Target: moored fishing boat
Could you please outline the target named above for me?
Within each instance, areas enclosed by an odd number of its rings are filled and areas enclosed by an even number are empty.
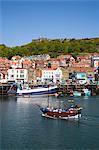
[[[54,95],[57,91],[58,90],[57,86],[49,86],[47,87],[38,87],[31,89],[23,89],[17,88],[17,93],[16,91],[17,96],[28,96],[26,95],[31,96],[39,96],[50,95]]]

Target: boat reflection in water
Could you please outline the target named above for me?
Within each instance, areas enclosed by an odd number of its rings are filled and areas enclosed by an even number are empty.
[[[46,97],[44,96],[45,97],[41,96],[43,97],[34,97],[36,98],[30,97],[17,97],[17,103],[19,104],[23,104],[21,103],[26,104],[31,104],[35,106],[40,106],[38,105],[46,106],[47,104]]]

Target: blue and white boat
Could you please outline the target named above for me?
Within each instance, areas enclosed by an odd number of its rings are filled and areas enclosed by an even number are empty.
[[[43,96],[48,95],[46,96],[51,95],[55,95],[55,92],[56,94],[58,89],[57,86],[50,86],[48,87],[39,87],[31,89],[23,89],[17,88],[17,90],[16,95],[19,96],[28,96],[26,95],[34,97],[35,96]]]

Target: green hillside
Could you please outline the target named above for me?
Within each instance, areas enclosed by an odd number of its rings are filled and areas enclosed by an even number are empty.
[[[83,53],[99,53],[99,38],[93,38],[87,39],[89,38],[83,39],[53,39],[39,38],[41,39],[36,39],[32,40],[32,42],[25,45],[13,47],[7,47],[6,45],[2,44],[0,44],[0,57],[6,57],[10,59],[13,56],[17,55],[24,56],[28,56],[38,54],[48,54],[52,57],[56,57],[62,54],[70,54],[72,53],[78,55],[76,54]]]

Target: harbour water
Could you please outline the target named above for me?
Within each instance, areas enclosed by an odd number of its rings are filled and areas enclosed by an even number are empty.
[[[34,98],[19,98],[12,96],[7,97],[5,96],[1,96],[0,99],[0,117],[1,121],[0,134],[0,149],[3,150],[19,150],[23,149],[24,150],[28,150],[32,149],[35,150],[52,150],[79,149],[98,150],[99,148],[99,96],[95,96],[85,97],[84,96],[78,97],[64,97],[58,98],[54,97],[50,97],[49,100],[51,106],[55,107],[59,105],[59,101],[61,106],[65,106],[72,102],[79,105],[83,107],[82,113],[82,117],[78,120],[65,120],[53,119],[49,119],[42,117],[41,116],[41,112],[38,106],[38,105],[45,106],[47,105],[47,99],[46,97]]]

